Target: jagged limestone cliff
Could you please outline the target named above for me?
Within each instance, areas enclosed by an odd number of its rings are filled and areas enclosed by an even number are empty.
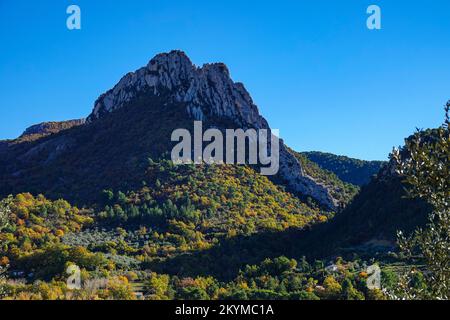
[[[168,105],[172,103],[182,103],[186,105],[186,112],[194,120],[206,120],[210,118],[226,118],[232,120],[234,124],[242,128],[269,129],[267,121],[260,115],[257,107],[242,83],[235,83],[231,78],[228,68],[223,63],[208,64],[198,67],[193,64],[183,51],[172,51],[168,53],[162,53],[153,58],[146,67],[140,69],[123,77],[116,86],[99,97],[92,113],[88,118],[88,123],[101,119],[103,115],[123,107],[131,102],[144,92],[157,96],[164,96]],[[335,209],[337,202],[331,195],[327,188],[306,174],[297,158],[281,142],[280,147],[280,176],[290,188],[306,196],[310,196],[329,209]]]

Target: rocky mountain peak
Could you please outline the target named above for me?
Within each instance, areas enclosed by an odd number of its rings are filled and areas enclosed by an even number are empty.
[[[195,66],[183,51],[172,51],[168,53],[157,54],[146,66],[126,75],[110,90],[100,96],[95,103],[94,109],[87,122],[95,121],[107,113],[122,107],[142,93],[149,92],[157,96],[167,95],[167,99],[171,102],[181,102],[186,104],[188,114],[197,120],[204,120],[209,116],[224,116],[235,119],[243,126],[250,124],[254,127],[267,127],[266,123],[260,116],[257,108],[242,83],[236,83],[231,79],[229,70],[226,65],[222,63],[206,64],[201,67]]]
[[[243,128],[270,129],[266,120],[260,115],[257,107],[242,83],[234,82],[226,65],[222,63],[205,64],[201,67],[195,66],[183,51],[172,51],[171,52],[158,54],[146,66],[124,76],[112,89],[101,95],[95,103],[94,110],[88,118],[88,123],[101,119],[104,115],[117,109],[125,107],[140,95],[145,93],[164,98],[169,106],[173,102],[185,104],[186,108],[186,115],[194,120],[203,121],[209,119],[225,118],[233,121],[236,126]],[[291,189],[304,195],[310,196],[326,207],[334,209],[337,204],[326,187],[317,182],[313,178],[306,175],[300,163],[281,141],[280,146],[280,166],[279,175]]]

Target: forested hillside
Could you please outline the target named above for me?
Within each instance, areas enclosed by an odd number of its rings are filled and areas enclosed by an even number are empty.
[[[330,170],[323,168],[315,162],[311,160],[306,156],[304,154],[292,151],[294,154],[301,163],[306,174],[310,175],[320,183],[324,185],[329,189],[331,193],[339,202],[341,207],[347,205],[359,191],[359,187],[356,185],[346,182],[345,182],[338,177],[337,174]]]
[[[367,161],[351,158],[344,156],[340,156],[329,153],[319,152],[302,152],[301,154],[324,169],[332,172],[343,181],[358,186],[362,186],[370,182],[371,178],[379,172],[379,171],[386,162],[382,161]]]

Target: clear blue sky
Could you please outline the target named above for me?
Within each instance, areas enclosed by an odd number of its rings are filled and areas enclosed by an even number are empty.
[[[228,65],[234,80],[243,82],[272,127],[280,129],[281,135],[290,146],[297,150],[320,150],[366,159],[385,159],[393,146],[402,144],[404,138],[417,128],[436,127],[443,121],[443,105],[450,97],[450,0],[419,1],[389,0],[320,0],[266,1],[226,0],[218,1],[116,0],[112,1],[90,0],[46,0],[34,1],[0,0],[0,139],[17,137],[27,126],[40,122],[84,117],[89,114],[97,97],[112,86],[126,73],[145,65],[155,54],[173,49],[185,50],[195,64],[220,61]],[[82,31],[69,31],[66,27],[66,7],[71,4],[80,5],[82,12]],[[366,8],[372,3],[382,8],[382,31],[371,31],[366,28]]]

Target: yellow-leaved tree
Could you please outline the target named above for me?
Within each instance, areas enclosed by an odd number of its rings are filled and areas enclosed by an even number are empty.
[[[11,211],[9,205],[13,198],[9,197],[0,202],[0,233],[6,228],[9,226],[10,221],[10,217]],[[2,298],[5,293],[4,284],[6,277],[6,267],[8,266],[4,266],[0,265],[0,298]],[[0,242],[0,246],[1,248],[4,244]],[[1,239],[0,237],[0,241],[2,241]]]

